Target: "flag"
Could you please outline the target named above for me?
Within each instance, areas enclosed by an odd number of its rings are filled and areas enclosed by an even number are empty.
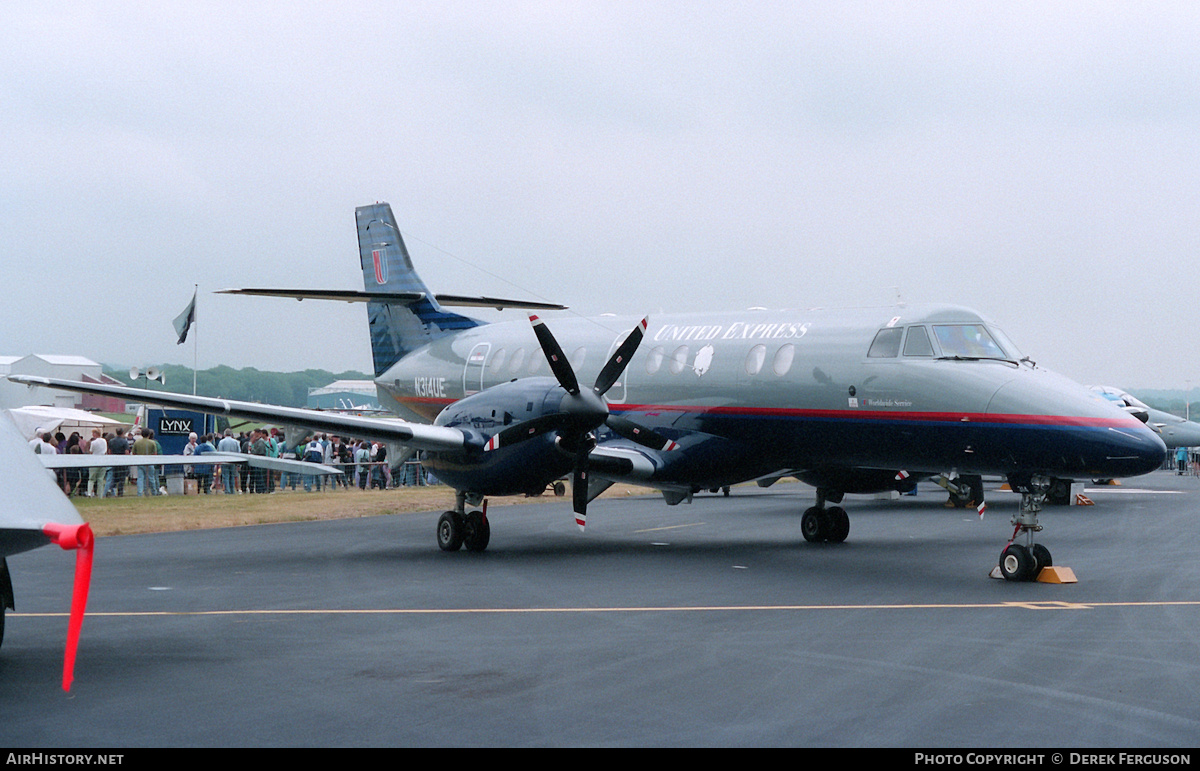
[[[183,344],[186,340],[190,328],[195,320],[196,294],[194,290],[193,298],[183,312],[175,318],[173,323],[175,330],[178,335],[178,344]]]

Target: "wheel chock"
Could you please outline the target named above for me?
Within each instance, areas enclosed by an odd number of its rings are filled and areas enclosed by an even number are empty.
[[[1076,583],[1079,581],[1070,567],[1056,566],[1049,566],[1042,569],[1037,576],[1036,581],[1044,583],[1057,584]]]
[[[1074,505],[1081,506],[1088,506],[1095,505],[1093,501],[1083,494],[1079,492],[1076,496],[1074,503]]]
[[[1055,566],[1042,568],[1035,580],[1042,583],[1057,584],[1077,583],[1078,579],[1069,567]],[[998,565],[993,567],[988,577],[994,579],[1004,580]]]

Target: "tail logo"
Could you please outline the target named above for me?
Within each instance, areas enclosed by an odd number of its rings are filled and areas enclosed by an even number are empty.
[[[372,256],[374,268],[374,273],[377,284],[382,285],[386,283],[387,279],[387,272],[385,259],[381,251],[376,249],[372,251]]]

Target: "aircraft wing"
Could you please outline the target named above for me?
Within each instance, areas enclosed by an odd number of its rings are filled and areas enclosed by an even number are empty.
[[[0,497],[0,558],[51,543],[51,538],[44,533],[45,526],[50,523],[75,526],[84,524],[82,518],[37,458],[8,414],[0,410],[0,489],[4,489],[4,495]]]
[[[448,427],[411,423],[396,419],[359,416],[223,399],[60,379],[10,374],[9,380],[31,386],[40,386],[82,393],[107,395],[159,405],[263,422],[279,423],[315,431],[388,441],[423,450],[451,450],[463,448],[467,442],[466,435],[460,430]]]
[[[342,469],[322,464],[288,459],[237,453],[214,452],[188,456],[180,455],[101,455],[79,454],[35,455],[46,469],[71,469],[101,467],[105,468],[171,465],[203,465],[227,463],[246,463],[254,467],[310,475],[334,475],[343,473]]]
[[[333,300],[347,302],[392,302],[410,304],[426,299],[425,292],[369,292],[354,290],[312,290],[257,288],[219,290],[215,293],[287,298],[299,300],[312,299]],[[490,307],[498,309],[553,310],[563,310],[568,307],[558,304],[487,297],[479,297],[442,294],[435,294],[434,299],[443,306],[480,307]]]
[[[0,499],[0,640],[2,636],[4,609],[15,607],[6,557],[52,543],[76,552],[75,577],[65,653],[62,686],[65,692],[70,690],[79,638],[89,590],[94,542],[93,533],[47,471],[38,461],[9,415],[0,413],[0,487],[5,493]]]

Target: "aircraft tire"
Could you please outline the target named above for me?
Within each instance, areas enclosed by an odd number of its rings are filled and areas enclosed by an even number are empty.
[[[441,550],[451,552],[459,550],[463,543],[465,524],[463,517],[454,511],[446,511],[439,518],[436,531],[438,545]]]
[[[482,552],[486,549],[490,541],[490,524],[481,512],[472,512],[466,516],[464,529],[463,544],[467,550],[474,552]]]
[[[825,511],[819,507],[814,506],[806,510],[802,516],[800,525],[802,534],[806,541],[816,543],[826,541],[827,531]]]
[[[1035,578],[1042,568],[1049,567],[1053,565],[1051,554],[1047,547],[1041,544],[1034,544],[1030,550],[1032,559],[1034,560],[1033,577]]]
[[[844,508],[839,506],[828,509],[827,514],[829,521],[826,536],[826,540],[831,543],[843,543],[848,536],[850,529],[850,521],[847,513]]]
[[[1004,579],[1010,581],[1029,581],[1033,579],[1035,566],[1033,557],[1028,549],[1020,544],[1011,544],[1002,552],[999,562],[999,568]]]

